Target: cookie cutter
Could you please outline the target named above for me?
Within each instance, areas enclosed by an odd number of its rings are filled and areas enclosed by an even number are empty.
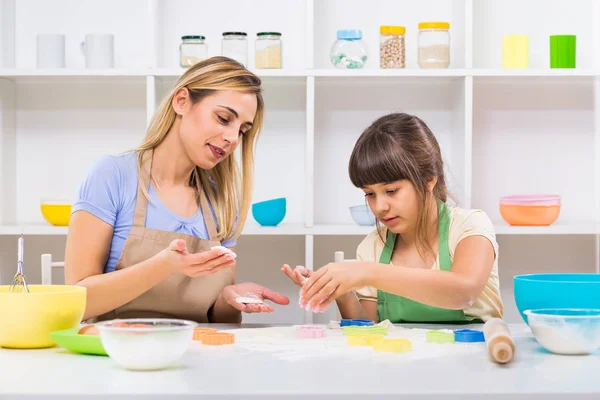
[[[212,334],[217,333],[217,330],[212,328],[195,328],[193,334],[193,340],[197,341],[201,341],[202,336],[206,334]]]
[[[373,321],[364,319],[343,319],[339,322],[341,327],[350,326],[370,326],[374,325]]]
[[[454,343],[455,339],[454,332],[448,332],[433,330],[427,332],[426,339],[427,342],[440,344],[447,343]]]
[[[321,326],[303,325],[296,328],[296,337],[301,338],[307,339],[312,338],[321,338],[325,337],[326,333],[326,328]]]
[[[369,334],[365,335],[349,335],[346,343],[350,346],[372,346],[374,341],[383,339],[385,337],[382,335]]]
[[[456,342],[470,343],[479,342],[485,342],[484,334],[483,331],[467,329],[458,330],[454,331],[455,339]]]
[[[201,336],[201,341],[203,345],[226,345],[235,343],[235,335],[231,333],[221,332],[214,333],[208,333]]]
[[[410,340],[401,338],[391,339],[387,339],[375,340],[372,344],[374,351],[383,352],[404,353],[412,350],[412,343]]]
[[[358,335],[373,334],[386,336],[388,332],[388,328],[386,327],[375,325],[370,326],[347,326],[343,327],[343,335]]]

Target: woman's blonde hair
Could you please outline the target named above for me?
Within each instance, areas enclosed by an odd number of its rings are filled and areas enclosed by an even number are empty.
[[[254,170],[254,147],[262,127],[264,108],[260,78],[250,72],[239,63],[227,57],[212,57],[190,67],[178,80],[156,110],[147,130],[145,140],[137,147],[138,155],[137,166],[139,174],[143,173],[142,164],[144,153],[155,148],[164,140],[176,119],[176,114],[172,106],[174,95],[182,88],[188,89],[192,103],[194,104],[217,91],[229,90],[255,94],[257,99],[257,108],[252,127],[243,137],[241,145],[242,171],[241,176],[234,154],[220,162],[210,171],[196,167],[191,174],[189,184],[194,188],[198,205],[203,188],[215,212],[218,228],[218,239],[222,241],[233,236],[238,237],[243,228],[250,206],[253,188]],[[144,194],[149,200],[148,188],[143,188]],[[236,225],[236,214],[238,220]]]

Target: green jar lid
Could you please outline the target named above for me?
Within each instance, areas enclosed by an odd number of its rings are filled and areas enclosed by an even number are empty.
[[[236,32],[230,31],[232,32],[223,32],[222,36],[247,36],[247,33],[243,32]]]
[[[186,35],[181,37],[182,40],[191,39],[205,39],[205,36],[199,35]]]
[[[258,31],[257,36],[281,36],[281,33],[279,32],[259,32]]]

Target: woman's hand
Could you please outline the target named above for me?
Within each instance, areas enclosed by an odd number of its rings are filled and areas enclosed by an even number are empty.
[[[235,259],[236,255],[231,251],[224,247],[218,246],[208,251],[192,254],[187,251],[186,242],[181,239],[175,239],[169,245],[169,247],[157,254],[173,273],[182,273],[194,278],[204,275],[213,274],[224,269],[234,267],[236,263]]]
[[[226,286],[221,294],[226,302],[236,309],[243,312],[250,313],[266,312],[269,313],[274,311],[272,306],[263,302],[266,300],[270,300],[276,304],[285,305],[289,304],[289,298],[279,293],[274,292],[257,284],[249,282]],[[248,297],[261,302],[257,304],[238,302],[237,299],[248,298]]]
[[[300,305],[309,311],[320,312],[327,309],[331,303],[344,294],[349,292],[354,289],[365,286],[365,282],[368,272],[366,267],[360,263],[331,263],[326,265],[314,272],[310,277],[302,286],[300,293]]]
[[[297,266],[293,271],[288,264],[284,264],[281,270],[284,273],[297,285],[301,287],[312,275],[312,271],[302,266]]]

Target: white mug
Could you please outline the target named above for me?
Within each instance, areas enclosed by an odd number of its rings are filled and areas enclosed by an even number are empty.
[[[65,36],[61,34],[38,34],[37,37],[36,62],[37,68],[65,68]]]
[[[98,69],[107,68],[114,68],[114,35],[108,34],[87,34],[85,41],[81,43],[81,50],[85,58],[85,64],[86,68]]]

